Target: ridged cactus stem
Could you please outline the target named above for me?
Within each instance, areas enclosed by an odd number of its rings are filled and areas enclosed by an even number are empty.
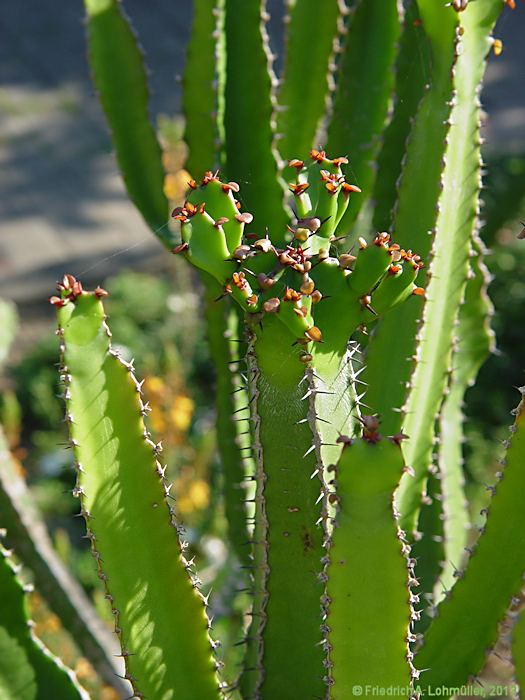
[[[247,565],[249,554],[246,512],[243,484],[246,474],[243,462],[242,448],[249,444],[249,440],[242,440],[236,419],[240,401],[246,403],[246,394],[236,382],[236,375],[230,363],[243,352],[242,343],[233,343],[231,339],[240,340],[241,331],[237,309],[216,300],[221,289],[210,276],[202,272],[201,277],[205,282],[205,316],[207,324],[207,335],[210,352],[216,371],[217,444],[223,475],[224,506],[230,540],[241,564]]]
[[[105,626],[100,620],[89,598],[55,551],[45,524],[40,514],[36,509],[33,496],[20,472],[20,466],[9,452],[5,438],[0,428],[0,527],[7,529],[6,542],[15,549],[20,560],[31,570],[35,586],[64,626],[72,635],[81,652],[96,669],[103,679],[121,692],[127,692],[127,683],[115,675],[121,671],[120,663],[113,656],[118,650],[118,646]]]
[[[315,137],[323,119],[335,85],[333,74],[336,70],[335,60],[341,49],[341,39],[346,27],[343,19],[347,12],[344,0],[325,0],[321,13],[317,0],[288,0],[287,4],[288,14],[285,20],[287,25],[283,78],[278,93],[278,108],[277,119],[278,149],[283,158],[290,159],[297,153],[307,152],[315,143]],[[304,72],[307,65],[310,78],[305,86]]]
[[[264,320],[264,329],[253,329],[249,368],[251,410],[257,441],[254,447],[257,466],[256,522],[254,547],[255,605],[249,635],[249,664],[241,687],[246,700],[252,698],[291,700],[298,697],[322,697],[324,692],[323,671],[323,651],[321,645],[321,559],[323,555],[323,532],[317,521],[321,515],[320,496],[321,492],[314,439],[309,421],[310,403],[306,396],[305,368],[299,360],[300,350],[297,346],[293,350],[294,336],[285,330],[276,318]]]
[[[57,700],[89,700],[88,694],[77,682],[75,675],[70,670],[65,668],[61,661],[50,653],[32,631],[34,624],[28,617],[26,595],[32,588],[24,586],[18,577],[21,567],[14,564],[11,558],[12,553],[0,544],[0,697],[4,700],[47,700],[51,697]]]
[[[337,69],[337,87],[334,94],[333,107],[327,131],[327,146],[330,151],[347,154],[350,159],[348,171],[367,196],[353,199],[338,225],[338,233],[347,234],[350,228],[353,242],[370,231],[373,206],[370,197],[376,173],[375,163],[381,143],[381,135],[387,121],[394,78],[393,67],[401,25],[402,4],[394,1],[386,3],[382,0],[358,0],[353,3],[346,19],[347,26]]]
[[[173,246],[173,238],[167,226],[169,205],[163,191],[164,175],[160,146],[149,117],[148,109],[149,96],[144,59],[134,32],[119,0],[84,0],[87,19],[87,36],[90,64],[94,81],[112,134],[118,162],[130,197],[145,220],[163,244],[169,247]]]
[[[514,610],[514,622],[512,632],[512,662],[514,666],[514,678],[518,685],[519,697],[522,697],[525,690],[525,615],[523,605],[523,600],[521,600],[521,605],[519,610]]]
[[[266,30],[267,13],[265,0],[225,0],[225,23],[226,77],[224,87],[224,110],[225,160],[223,167],[228,177],[242,183],[244,192],[244,205],[252,212],[260,229],[267,225],[275,241],[284,233],[288,216],[284,206],[284,183],[278,178],[279,160],[276,149],[274,113],[276,101],[274,91],[276,80],[272,70],[273,59]]]
[[[223,136],[222,108],[219,104],[222,100],[222,84],[219,88],[224,60],[224,54],[222,26],[224,19],[224,0],[196,0],[193,4],[193,19],[191,35],[187,50],[185,70],[183,78],[182,109],[185,119],[184,141],[188,147],[188,157],[185,164],[186,170],[195,178],[201,178],[206,170],[219,165],[219,151],[218,142]]]
[[[463,397],[465,392],[472,383],[483,361],[494,348],[494,334],[489,327],[489,320],[492,313],[492,305],[487,295],[488,274],[483,261],[483,243],[475,236],[470,264],[470,273],[465,292],[465,297],[459,312],[457,331],[457,341],[452,360],[452,370],[448,390],[440,415],[438,460],[441,483],[445,538],[445,565],[435,588],[435,598],[438,602],[454,584],[457,570],[462,566],[467,544],[470,521],[464,485],[463,452],[464,432]]]
[[[415,369],[411,381],[411,388],[405,407],[406,415],[404,429],[411,438],[406,447],[405,456],[414,473],[414,478],[406,475],[401,483],[397,497],[403,527],[410,530],[415,526],[421,497],[431,456],[436,417],[441,405],[450,367],[454,334],[454,325],[463,296],[468,275],[471,240],[479,208],[480,169],[479,102],[480,83],[484,73],[486,56],[491,46],[490,32],[501,9],[501,0],[479,0],[461,14],[460,44],[454,73],[455,93],[446,150],[442,192],[440,196],[426,304],[424,309]]]
[[[323,151],[313,151],[309,165],[295,158],[288,165],[297,174],[290,188],[295,198],[298,221],[287,229],[294,239],[282,248],[269,237],[245,236],[243,229],[253,221],[250,213],[240,211],[237,182],[222,183],[217,174],[207,172],[199,185],[192,183],[187,202],[173,212],[181,224],[182,243],[178,248],[197,268],[212,275],[243,312],[249,338],[248,363],[249,401],[238,412],[239,421],[251,416],[256,466],[255,524],[253,548],[254,605],[247,643],[246,665],[240,683],[243,698],[269,698],[324,697],[326,677],[321,625],[325,610],[321,600],[325,546],[333,495],[324,482],[328,460],[339,459],[341,434],[356,433],[360,398],[356,395],[355,346],[350,340],[357,329],[372,325],[378,317],[422,290],[414,284],[421,265],[420,258],[391,241],[389,234],[379,233],[369,245],[361,238],[357,254],[330,258],[335,229],[355,189],[345,181],[341,168],[346,158],[329,159]]]
[[[522,575],[525,570],[525,515],[522,500],[524,486],[525,440],[525,406],[522,387],[522,400],[515,411],[516,419],[512,429],[505,460],[495,486],[490,486],[493,496],[489,507],[486,525],[482,529],[479,539],[468,562],[451,591],[438,606],[437,615],[426,632],[423,646],[416,656],[414,665],[422,671],[420,683],[427,695],[437,687],[455,688],[465,683],[482,669],[486,653],[498,638],[498,625],[503,619],[513,596],[518,595],[523,582]]]
[[[375,179],[372,197],[375,205],[373,215],[373,225],[378,230],[387,230],[393,232],[392,222],[393,212],[397,198],[396,184],[400,176],[404,154],[415,114],[424,93],[426,81],[430,72],[429,48],[420,18],[416,0],[406,0],[402,33],[399,40],[395,64],[395,81],[392,116],[382,135],[383,139],[376,166],[379,174]]]
[[[173,692],[180,698],[218,699],[220,695],[216,677],[203,599],[191,574],[191,567],[184,558],[170,503],[170,488],[164,481],[165,468],[159,460],[161,447],[153,443],[143,421],[147,408],[141,400],[141,383],[135,378],[132,365],[123,361],[111,347],[110,337],[101,300],[106,293],[99,288],[92,293],[83,292],[80,282],[66,275],[59,287],[60,295],[50,298],[58,312],[68,424],[78,472],[75,494],[81,499],[81,514],[85,520],[99,575],[105,586],[126,666],[126,678],[131,683],[136,697],[170,698]]]
[[[396,240],[407,249],[415,248],[426,259],[432,247],[432,237],[437,215],[437,204],[442,186],[441,179],[453,90],[452,69],[456,59],[455,44],[457,16],[451,7],[429,0],[417,0],[424,31],[425,48],[431,52],[431,72],[426,77],[427,86],[416,113],[404,155],[401,174],[397,184],[397,201],[393,217]],[[403,415],[400,411],[404,404],[413,367],[410,360],[414,356],[421,309],[414,304],[409,308],[395,310],[381,321],[369,345],[364,379],[369,386],[367,401],[372,408],[382,416],[383,429],[388,435],[399,431],[403,422]],[[389,363],[383,362],[388,355]]]
[[[382,438],[378,431],[379,425],[377,418],[365,417],[363,435],[353,441],[345,437],[345,447],[338,464],[331,469],[337,484],[337,506],[327,569],[326,600],[328,611],[326,625],[329,666],[330,699],[345,700],[356,694],[356,687],[366,693],[368,688],[405,688],[404,694],[409,695],[414,672],[409,647],[411,622],[416,616],[411,605],[418,600],[409,589],[416,583],[408,559],[409,549],[399,530],[393,508],[393,492],[399,480],[403,466],[403,459],[398,441]]]

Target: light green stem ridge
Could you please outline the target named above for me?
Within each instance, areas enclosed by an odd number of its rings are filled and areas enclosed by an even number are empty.
[[[189,151],[185,166],[193,178],[200,179],[206,171],[218,165],[218,155],[217,140],[219,136],[217,125],[217,60],[219,56],[218,46],[220,35],[219,26],[220,16],[223,11],[223,0],[197,0],[193,4],[193,18],[192,31],[186,54],[186,63],[183,79],[182,108],[185,119],[184,139]]]
[[[14,548],[24,565],[30,569],[39,592],[64,625],[72,634],[76,643],[106,682],[121,690],[127,685],[116,675],[117,665],[111,660],[117,646],[77,581],[73,578],[54,550],[45,525],[34,504],[33,499],[9,449],[4,433],[0,426],[0,527],[7,530],[6,544]],[[16,334],[17,322],[15,306],[0,299],[0,326],[3,330],[0,345],[0,367],[8,356],[10,346]]]
[[[316,523],[322,512],[318,502],[321,491],[319,478],[311,475],[318,469],[310,418],[310,401],[304,395],[308,388],[304,366],[298,361],[299,349],[291,347],[295,338],[276,318],[265,318],[263,330],[257,329],[250,355],[250,392],[252,399],[252,414],[257,436],[254,448],[258,468],[255,536],[263,535],[264,541],[255,540],[255,563],[263,571],[256,572],[255,615],[250,635],[258,645],[259,658],[252,675],[257,675],[257,683],[245,679],[245,688],[251,686],[252,695],[243,694],[245,700],[250,698],[290,700],[324,697],[326,690],[324,682],[323,650],[321,646],[321,559],[323,555],[323,531]]]
[[[416,250],[426,263],[431,249],[432,238],[429,234],[434,228],[437,212],[436,208],[442,187],[441,178],[453,87],[451,71],[455,60],[455,35],[457,16],[453,9],[433,0],[419,0],[418,6],[431,52],[431,71],[427,88],[417,112],[407,145],[402,171],[398,184],[398,197],[394,218],[395,240],[406,249]],[[387,434],[398,433],[403,420],[400,410],[405,402],[407,387],[412,369],[410,358],[415,354],[417,327],[421,312],[416,303],[393,311],[380,322],[369,345],[364,379],[369,386],[366,400],[373,410],[381,414],[383,432]],[[389,363],[383,362],[388,355]]]
[[[312,391],[315,397],[317,428],[321,442],[320,451],[322,463],[326,466],[337,462],[341,452],[341,445],[336,442],[340,435],[354,436],[359,426],[357,418],[359,414],[359,399],[355,381],[355,367],[358,350],[355,346],[351,346],[342,354],[336,351],[328,352],[316,352]]]
[[[443,507],[441,487],[441,482],[438,474],[431,470],[428,479],[426,496],[422,503],[418,523],[419,539],[411,543],[411,552],[415,561],[414,572],[419,584],[416,592],[420,598],[422,611],[419,619],[414,626],[414,633],[421,634],[426,629],[434,612],[434,592],[442,567],[445,556],[443,518]]]
[[[249,552],[245,499],[245,493],[242,486],[246,473],[244,466],[238,427],[239,423],[235,421],[239,401],[237,393],[232,393],[238,388],[231,362],[243,353],[242,343],[232,343],[229,336],[231,332],[238,341],[241,334],[239,314],[231,304],[225,304],[225,300],[217,301],[217,297],[220,293],[219,285],[201,271],[201,277],[206,281],[205,296],[205,316],[207,324],[207,335],[210,352],[216,371],[217,444],[223,473],[224,506],[230,540],[241,563],[245,565],[249,564]],[[241,391],[240,401],[247,403],[246,392]]]
[[[284,238],[288,218],[283,205],[284,186],[277,176],[278,165],[274,144],[274,124],[273,115],[274,101],[272,83],[275,79],[270,69],[268,42],[264,21],[264,0],[225,0],[226,71],[224,124],[225,134],[226,173],[229,179],[239,181],[243,189],[243,207],[253,214],[256,226],[260,229],[268,225],[274,243]]]
[[[243,667],[239,683],[242,698],[246,700],[257,698],[264,674],[263,657],[263,631],[266,621],[266,606],[268,599],[267,585],[268,567],[268,523],[264,493],[266,479],[260,437],[260,420],[257,413],[257,404],[259,396],[258,382],[259,372],[254,345],[254,337],[250,339],[247,355],[248,388],[252,441],[255,463],[255,500],[254,523],[252,537],[252,553],[251,576],[253,591],[251,619],[246,639],[246,650],[243,662]]]
[[[77,683],[73,673],[64,667],[60,661],[52,655],[37,638],[33,635],[27,613],[24,588],[17,578],[14,565],[9,558],[10,552],[0,545],[0,648],[1,652],[0,669],[0,695],[3,700],[48,700],[52,698],[59,700],[89,700],[89,696]],[[9,659],[14,664],[10,668]]]
[[[89,58],[93,77],[112,136],[118,163],[129,195],[147,223],[165,245],[172,247],[173,242],[166,225],[168,214],[168,204],[163,192],[164,174],[160,147],[148,114],[148,90],[143,55],[119,0],[84,0],[87,17],[87,35]]]
[[[377,159],[377,170],[372,197],[374,203],[373,226],[376,231],[386,231],[392,229],[392,218],[397,196],[397,189],[396,185],[401,173],[403,159],[414,116],[424,93],[425,83],[430,70],[429,61],[429,46],[420,22],[419,13],[416,0],[409,0],[405,4],[405,14],[395,66],[394,106],[391,120],[384,130],[381,149]]]
[[[474,242],[470,267],[470,276],[466,286],[464,300],[459,312],[456,343],[452,363],[453,367],[448,392],[442,407],[440,419],[440,440],[438,456],[444,507],[445,565],[435,592],[436,601],[440,600],[445,590],[449,590],[455,582],[455,571],[461,567],[468,536],[469,519],[468,508],[464,491],[463,458],[463,424],[464,416],[462,410],[464,393],[473,383],[479,369],[489,353],[494,349],[494,334],[490,327],[489,319],[492,314],[492,305],[486,291],[488,279],[482,258],[481,241]]]
[[[125,684],[116,676],[117,666],[112,660],[117,650],[117,646],[98,616],[89,599],[54,551],[45,524],[35,508],[32,497],[9,452],[4,436],[0,429],[0,526],[7,529],[7,543],[13,546],[21,560],[33,573],[34,580],[39,592],[73,637],[75,642],[105,681],[122,691]]]
[[[286,159],[299,158],[312,148],[317,131],[324,114],[331,82],[330,72],[333,67],[333,53],[342,24],[343,0],[324,0],[321,12],[317,0],[298,0],[292,3],[289,11],[284,71],[278,95],[279,109],[277,122],[278,144],[280,155]],[[304,80],[306,66],[308,71],[308,83],[306,86]]]
[[[354,436],[358,425],[359,403],[354,366],[358,363],[354,348],[349,348],[349,340],[359,324],[364,321],[368,314],[359,303],[357,293],[355,300],[348,299],[348,279],[341,275],[340,270],[326,262],[313,270],[312,274],[316,284],[328,298],[324,299],[315,309],[315,321],[324,330],[323,341],[312,349],[314,360],[313,385],[318,433],[320,438],[320,449],[321,459],[324,466],[337,463],[341,452],[341,445],[336,442],[340,435]],[[376,281],[368,280],[370,289]]]
[[[479,87],[484,73],[486,56],[491,45],[489,35],[501,8],[500,0],[479,0],[462,13],[463,35],[459,46],[454,78],[456,91],[447,141],[443,179],[443,189],[440,197],[427,295],[417,353],[417,361],[411,381],[411,387],[405,408],[406,414],[404,429],[410,437],[405,450],[405,458],[416,476],[405,475],[401,481],[397,496],[402,528],[411,529],[415,526],[421,496],[430,464],[436,417],[441,405],[450,365],[455,322],[466,284],[471,238],[479,206],[478,195],[480,184]]]
[[[375,160],[379,150],[381,133],[385,126],[394,78],[393,66],[400,29],[400,20],[397,3],[380,0],[361,0],[351,13],[343,51],[337,74],[337,88],[334,98],[333,111],[328,129],[327,150],[331,153],[339,153],[348,156],[350,162],[348,170],[364,193],[370,195],[375,177]],[[345,234],[354,222],[363,204],[363,196],[358,194],[351,197],[349,205],[338,226],[338,231]]]
[[[525,615],[523,607],[519,612],[517,619],[514,624],[512,632],[512,644],[511,648],[512,656],[512,660],[514,667],[514,678],[519,687],[520,697],[522,697],[525,689]]]
[[[205,290],[205,314],[208,343],[216,374],[217,444],[223,474],[223,487],[225,512],[230,540],[240,561],[248,565],[249,550],[244,492],[241,486],[245,475],[238,426],[234,419],[237,403],[234,392],[237,388],[230,361],[242,353],[242,347],[233,348],[228,336],[232,330],[237,340],[240,334],[238,315],[231,305],[217,299],[223,293],[216,281],[202,269],[198,271]],[[219,161],[217,141],[223,133],[224,45],[224,0],[198,0],[194,5],[194,17],[184,77],[183,108],[186,121],[185,138],[189,151],[186,167],[194,178],[199,179]],[[206,192],[197,202],[209,200]],[[230,210],[224,214],[231,216]]]
[[[421,676],[420,683],[426,696],[437,687],[445,686],[451,688],[463,685],[473,675],[479,672],[484,662],[486,652],[496,641],[498,634],[498,623],[503,619],[512,596],[518,594],[522,585],[522,574],[525,569],[525,513],[522,495],[525,488],[525,403],[523,397],[516,411],[516,421],[512,429],[512,436],[506,456],[506,465],[491,502],[487,522],[465,571],[450,593],[438,607],[438,614],[428,629],[423,647],[416,656],[415,664],[418,669],[427,669]]]
[[[160,700],[200,698],[217,700],[219,693],[207,630],[208,624],[202,599],[191,580],[167,503],[169,492],[163,481],[164,469],[155,457],[158,452],[145,428],[141,413],[140,387],[131,370],[111,349],[102,305],[95,295],[81,294],[74,303],[70,301],[58,311],[72,444],[79,469],[78,491],[100,577],[105,583],[126,663],[127,674],[136,694]]]
[[[372,444],[360,439],[344,449],[337,467],[338,509],[330,550],[330,562],[327,569],[328,616],[327,621],[331,680],[330,699],[345,700],[354,696],[354,687],[409,688],[412,678],[407,642],[411,617],[408,583],[408,566],[392,505],[392,494],[398,482],[403,466],[402,454],[398,446],[387,440]]]

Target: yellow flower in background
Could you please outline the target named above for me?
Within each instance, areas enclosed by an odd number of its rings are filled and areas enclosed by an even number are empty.
[[[182,201],[188,188],[188,181],[191,179],[189,174],[185,169],[181,169],[176,172],[166,174],[164,181],[164,193],[169,200],[175,202]]]
[[[188,483],[182,480],[175,484],[177,497],[177,512],[183,516],[191,513],[196,510],[202,510],[208,505],[210,496],[210,488],[207,482],[202,479],[196,479]]]
[[[180,382],[167,382],[157,376],[152,375],[146,378],[144,384],[144,394],[152,410],[148,418],[148,424],[162,441],[167,445],[180,445],[185,441],[187,432],[190,426],[195,406],[194,402],[187,394],[180,390]]]
[[[181,432],[186,432],[190,425],[194,409],[194,401],[186,395],[182,394],[175,396],[173,404],[169,414],[171,422],[176,429]]]

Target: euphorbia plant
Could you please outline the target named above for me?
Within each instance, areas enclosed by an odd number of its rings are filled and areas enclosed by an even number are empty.
[[[352,2],[301,0],[289,3],[284,69],[280,84],[272,75],[261,3],[242,0],[197,0],[184,82],[189,191],[183,204],[173,210],[174,225],[169,228],[160,148],[148,119],[143,60],[117,0],[86,0],[91,63],[130,196],[169,250],[188,258],[203,282],[210,349],[217,367],[217,426],[232,547],[251,577],[251,605],[246,626],[244,663],[239,678],[217,676],[202,598],[191,566],[184,558],[160,455],[142,420],[147,410],[132,366],[112,350],[103,307],[104,290],[86,293],[78,280],[66,275],[52,301],[58,309],[68,421],[79,472],[77,487],[100,577],[105,583],[135,697],[213,699],[230,692],[239,699],[346,698],[361,694],[453,693],[483,668],[486,651],[498,640],[498,626],[522,583],[525,522],[520,497],[525,484],[522,403],[518,409],[504,469],[498,477],[488,518],[474,548],[470,542],[462,470],[462,401],[492,343],[478,220],[480,180],[479,89],[502,0],[462,2],[359,0]],[[519,674],[523,659],[522,625],[517,627],[515,650]],[[255,486],[246,508],[244,482]],[[321,133],[329,156],[318,147]]]

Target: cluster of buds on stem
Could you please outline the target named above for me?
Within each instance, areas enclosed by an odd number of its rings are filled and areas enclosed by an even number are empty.
[[[267,232],[265,236],[244,230],[254,222],[252,214],[242,211],[236,196],[240,190],[236,182],[221,182],[218,173],[207,172],[199,184],[190,180],[187,201],[173,211],[173,218],[180,222],[182,241],[172,252],[184,254],[192,264],[215,277],[223,291],[222,296],[231,295],[253,321],[260,321],[267,313],[280,319],[297,342],[304,346],[323,342],[331,311],[334,323],[348,323],[349,332],[374,322],[377,317],[413,294],[422,294],[423,290],[414,284],[422,262],[418,256],[392,242],[388,233],[378,233],[369,244],[361,238],[357,249],[343,252],[335,245],[342,240],[334,234],[352,195],[361,191],[357,186],[347,182],[341,168],[348,163],[346,158],[328,159],[324,151],[311,151],[309,163],[297,159],[291,160],[287,166],[296,174],[290,184],[296,216],[285,231]],[[311,357],[306,347],[302,357]]]

